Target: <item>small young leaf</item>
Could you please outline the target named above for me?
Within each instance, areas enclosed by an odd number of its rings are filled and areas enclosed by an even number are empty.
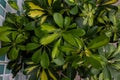
[[[26,45],[26,49],[29,50],[33,50],[39,47],[40,45],[41,44],[33,43],[29,43]]]
[[[82,48],[84,44],[82,39],[76,38],[75,37],[76,42],[78,45],[79,49],[81,49]]]
[[[59,27],[62,28],[63,28],[63,16],[59,13],[54,13],[53,16],[54,20]]]
[[[51,7],[53,0],[48,0],[49,7],[50,5]]]
[[[69,28],[75,28],[76,27],[76,23],[74,23],[70,25]]]
[[[71,22],[71,21],[70,17],[65,17],[64,21],[64,25],[66,29],[67,29]]]
[[[41,66],[45,69],[49,67],[49,62],[50,64],[48,54],[45,52],[43,52],[41,56],[41,58],[40,62]]]
[[[43,16],[42,15],[40,22],[40,24],[42,24],[46,21],[47,17],[47,15]]]
[[[78,13],[78,7],[76,6],[74,7],[70,10],[71,15],[72,14],[75,15]]]

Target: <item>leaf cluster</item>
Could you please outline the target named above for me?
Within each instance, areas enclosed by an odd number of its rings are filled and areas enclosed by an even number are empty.
[[[10,60],[8,64],[8,69],[12,70],[13,76],[14,78],[18,72],[22,70],[25,75],[30,75],[29,80],[74,80],[75,76],[78,75],[83,79],[92,80],[112,80],[114,79],[119,80],[119,73],[120,69],[119,65],[120,61],[120,47],[118,31],[119,30],[118,25],[118,19],[117,19],[119,8],[111,4],[117,2],[117,0],[110,0],[112,1],[106,0],[25,0],[23,6],[25,12],[19,15],[18,14],[8,13],[2,27],[0,27],[0,40],[2,43],[2,48],[0,48],[0,55],[6,54],[9,60]],[[9,4],[15,9],[19,11],[14,1]],[[116,43],[116,46],[112,45],[114,44]]]

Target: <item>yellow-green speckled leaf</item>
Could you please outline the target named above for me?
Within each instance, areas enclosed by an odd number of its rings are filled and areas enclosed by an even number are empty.
[[[29,12],[28,15],[33,18],[42,16],[44,13],[43,11],[33,10]]]
[[[34,4],[35,3],[29,2],[28,1],[28,6],[29,4],[30,9],[34,9],[45,10],[39,6]]]

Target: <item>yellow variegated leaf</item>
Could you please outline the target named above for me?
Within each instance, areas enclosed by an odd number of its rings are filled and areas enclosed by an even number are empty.
[[[32,66],[25,69],[26,74],[28,74],[36,68],[39,66]]]
[[[41,30],[49,32],[52,32],[56,30],[56,29],[53,25],[47,24],[42,24],[41,26]]]
[[[40,24],[43,24],[45,21],[47,17],[47,14],[45,17],[44,15],[41,19]]]
[[[59,49],[58,48],[60,45],[61,39],[59,39],[55,44],[52,51],[52,58],[54,59],[59,53]]]
[[[91,52],[86,46],[85,48],[85,55],[89,57],[92,53]]]
[[[74,2],[74,0],[69,0],[70,2]]]
[[[30,11],[28,14],[29,16],[33,18],[42,16],[44,13],[43,11],[33,10],[34,11]]]
[[[40,40],[40,42],[42,45],[46,45],[52,42],[57,38],[58,38],[59,34],[57,33],[53,33],[55,34],[51,34],[44,37]]]
[[[39,80],[48,80],[48,78],[46,72],[43,70],[40,76],[41,79]]]
[[[50,70],[48,70],[50,76],[53,80],[57,80],[57,78],[52,74]]]
[[[35,3],[29,2],[28,1],[28,6],[29,4],[30,9],[34,9],[45,10],[39,6],[34,4]]]
[[[51,5],[53,1],[54,0],[48,0],[48,3],[51,7]]]
[[[118,0],[109,0],[109,1],[103,4],[103,5],[107,5],[116,3]]]

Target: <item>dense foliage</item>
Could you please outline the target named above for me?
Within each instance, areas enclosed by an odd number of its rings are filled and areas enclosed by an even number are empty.
[[[119,30],[120,32],[119,24],[120,20],[119,19],[119,7],[112,5],[118,0],[25,0],[23,7],[23,12],[20,14],[7,13],[6,18],[4,22],[2,27],[0,27],[0,39],[2,42],[2,48],[0,48],[0,55],[7,54],[8,59],[10,60],[7,66],[13,74],[14,78],[18,72],[21,71],[26,75],[29,75],[29,80],[74,80],[75,76],[78,75],[83,79],[88,80],[119,80],[120,70],[120,55]],[[15,1],[9,0],[10,5],[15,9],[19,11],[17,7]]]

